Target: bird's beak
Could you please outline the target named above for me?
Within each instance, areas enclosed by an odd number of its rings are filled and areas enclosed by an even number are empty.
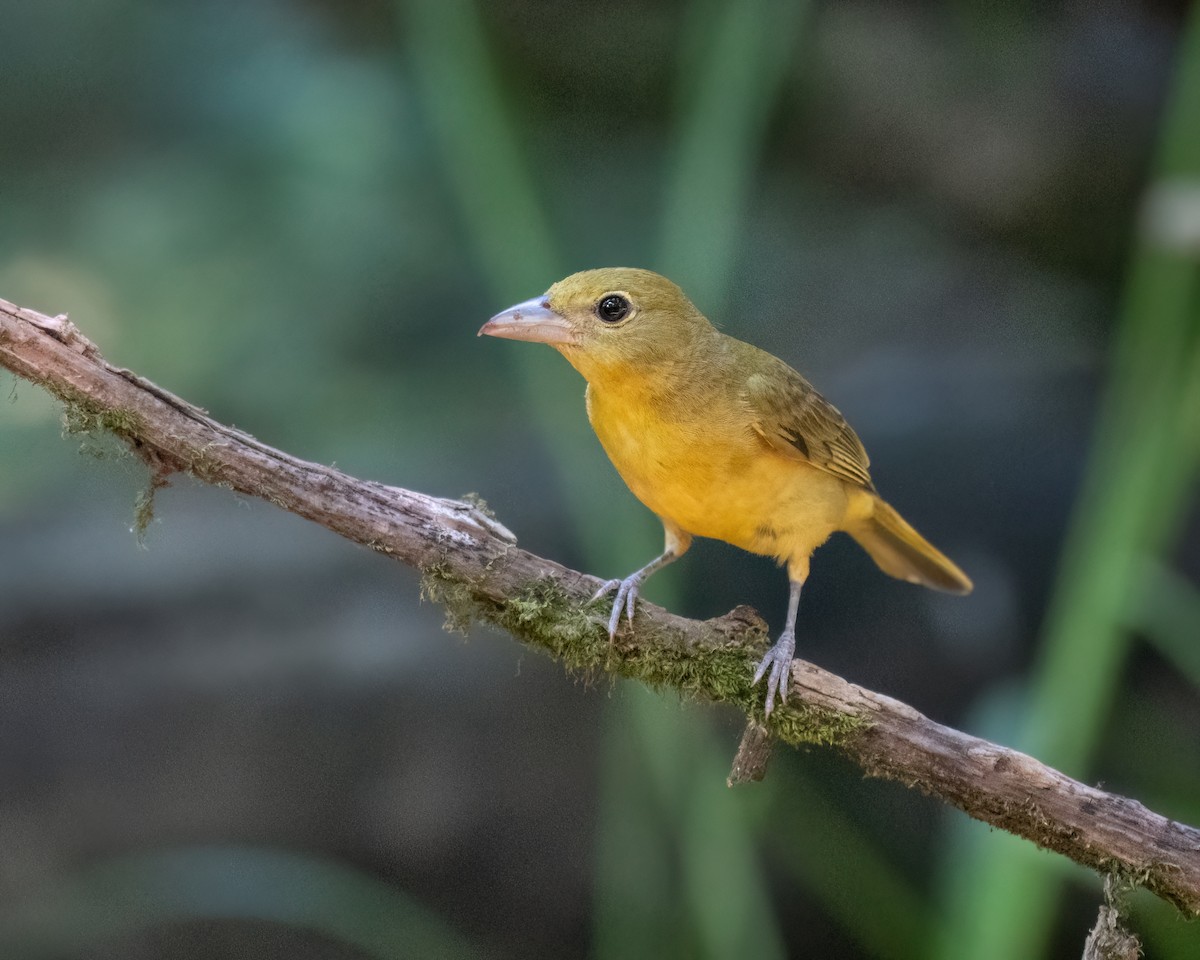
[[[578,342],[577,335],[565,318],[550,308],[546,297],[537,297],[518,304],[494,316],[478,331],[478,336],[486,335],[502,338],[552,344],[573,344]]]

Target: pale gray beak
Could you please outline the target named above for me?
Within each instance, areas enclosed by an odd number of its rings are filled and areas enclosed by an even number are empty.
[[[478,331],[478,336],[486,335],[502,338],[552,344],[575,344],[578,340],[576,333],[564,318],[550,308],[545,296],[525,301],[495,315]]]

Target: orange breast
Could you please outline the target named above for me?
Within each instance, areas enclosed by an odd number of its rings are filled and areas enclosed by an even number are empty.
[[[731,402],[723,411],[717,403],[690,417],[662,405],[603,395],[589,387],[588,416],[606,452],[633,493],[658,516],[695,535],[719,539],[752,552],[785,560],[806,557],[834,531],[844,526],[852,494],[842,480],[806,463],[771,451],[753,431],[739,405]]]

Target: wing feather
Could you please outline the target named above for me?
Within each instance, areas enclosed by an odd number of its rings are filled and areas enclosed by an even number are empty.
[[[869,474],[869,459],[861,442],[839,411],[796,371],[773,356],[763,353],[771,361],[766,372],[755,372],[746,379],[742,397],[751,414],[751,426],[772,449],[789,456],[797,457],[842,479],[870,490],[874,489]]]

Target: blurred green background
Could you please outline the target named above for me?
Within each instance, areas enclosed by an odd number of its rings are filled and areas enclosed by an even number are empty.
[[[1200,449],[1200,18],[1185,3],[1107,1],[993,4],[698,0],[672,3],[401,0],[395,3],[9,0],[0,7],[0,297],[49,313],[68,312],[114,363],[131,368],[274,445],[354,474],[442,495],[482,494],[527,548],[606,577],[627,573],[657,551],[662,532],[609,467],[583,416],[581,380],[550,349],[474,338],[486,317],[581,267],[639,264],[668,272],[726,331],[770,349],[809,376],[859,430],[885,496],[976,579],[965,601],[890,581],[847,541],[819,552],[800,615],[800,654],[946,722],[1017,747],[1185,822],[1200,823],[1200,534],[1195,481]],[[145,470],[101,438],[62,437],[56,403],[0,372],[0,954],[7,958],[785,957],[1008,960],[1078,956],[1101,894],[1099,879],[824,752],[779,751],[764,785],[724,787],[742,718],[598,677],[586,682],[497,633],[447,636],[410,572],[270,507],[177,478],[140,546],[129,530]],[[786,578],[767,561],[706,541],[648,586],[647,597],[699,618],[752,602],[779,628]],[[1200,955],[1200,929],[1144,893],[1132,896],[1131,921],[1153,957]]]

